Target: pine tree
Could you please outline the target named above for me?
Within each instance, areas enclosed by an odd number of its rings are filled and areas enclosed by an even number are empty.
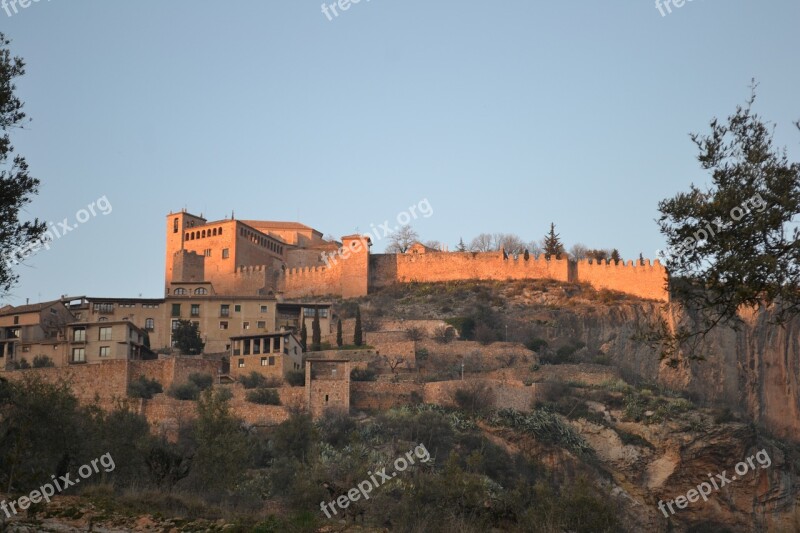
[[[549,260],[552,256],[556,259],[561,259],[561,255],[564,251],[564,247],[559,238],[559,234],[555,233],[555,229],[554,223],[551,223],[550,232],[544,237],[544,252],[545,258]]]
[[[15,86],[14,79],[25,74],[25,65],[22,59],[11,55],[9,47],[10,41],[0,32],[0,229],[0,255],[3,259],[0,263],[0,295],[4,295],[18,281],[18,275],[13,272],[12,267],[37,251],[43,244],[41,239],[47,227],[46,223],[36,219],[26,222],[20,221],[19,215],[38,192],[39,180],[29,175],[27,162],[24,157],[15,152],[8,132],[21,130],[25,122],[25,114],[22,110],[23,102],[14,94]]]
[[[465,252],[468,250],[467,249],[464,243],[463,238],[460,238],[459,243],[456,250],[458,252]]]
[[[319,351],[321,348],[321,329],[320,324],[319,309],[315,307],[315,313],[314,318],[312,324],[312,351]]]
[[[619,264],[620,260],[621,262],[621,257],[619,251],[615,248],[614,248],[611,253],[610,260],[614,262],[614,264]]]
[[[305,322],[305,319],[302,319],[302,324],[300,334],[300,342],[302,347],[304,351],[307,350],[307,330]]]
[[[359,346],[363,345],[363,336],[361,316],[360,309],[361,308],[357,307],[356,312],[355,322],[354,339],[354,345]]]
[[[337,322],[337,333],[336,340],[337,346],[341,348],[343,345],[343,338],[342,323],[340,318]]]

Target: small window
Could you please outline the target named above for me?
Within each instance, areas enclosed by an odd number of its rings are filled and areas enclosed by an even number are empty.
[[[108,346],[101,346],[100,349],[99,356],[102,357],[109,357],[110,355],[110,347]]]
[[[261,366],[267,366],[267,358],[265,357],[260,358]]]
[[[186,295],[187,293],[186,289],[184,288],[176,288],[174,291],[174,295]]]
[[[154,329],[154,319],[148,317],[145,321],[145,329],[149,331],[153,331]]]
[[[212,253],[212,250],[210,249],[205,249],[204,252],[204,256],[207,257],[211,257]]]
[[[22,352],[28,352],[30,351],[30,347],[28,346],[23,346],[22,348]]]
[[[104,341],[111,340],[112,338],[112,327],[101,327],[99,331],[99,340]]]
[[[269,356],[268,361],[269,362],[269,366],[274,366],[275,364],[275,357],[273,356]]]
[[[220,316],[226,317],[229,316],[230,312],[230,305],[226,304],[222,304],[220,307]]]
[[[76,342],[85,342],[86,338],[86,330],[83,328],[78,328],[73,331],[73,341]]]
[[[249,330],[250,328],[250,322],[246,321],[244,322],[243,323],[243,329],[245,330]]]
[[[241,312],[241,305],[235,305],[234,308],[234,312]]]
[[[260,329],[266,329],[266,322],[264,321],[258,321],[257,324],[257,328]]]
[[[219,324],[219,329],[222,330],[227,330],[228,328],[228,322],[226,321],[220,321]]]
[[[171,314],[173,317],[177,317],[181,316],[181,304],[172,304],[172,312]]]
[[[263,313],[267,313],[268,311],[268,306],[266,305],[261,305],[260,308],[260,312]]]
[[[208,294],[208,290],[207,289],[203,287],[200,287],[194,290],[195,295],[206,295]]]
[[[179,219],[177,218],[175,218],[173,222],[173,232],[175,233],[179,232]]]
[[[240,368],[244,368],[245,366],[245,359],[239,359],[238,363],[238,367]]]
[[[222,248],[222,258],[224,259],[228,259],[229,257],[229,250],[228,248],[224,248],[223,250]]]
[[[17,314],[17,316],[14,316],[13,320],[13,324],[18,326],[20,318]]]
[[[191,316],[196,317],[200,316],[200,305],[198,304],[192,304],[191,307]]]
[[[73,348],[72,353],[72,362],[85,362],[85,348]]]
[[[171,328],[173,332],[174,331],[177,330],[180,326],[180,320],[172,320],[171,324]]]

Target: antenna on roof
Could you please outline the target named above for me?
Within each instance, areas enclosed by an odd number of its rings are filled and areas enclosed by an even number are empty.
[[[234,210],[232,210],[231,219],[232,220],[236,219],[235,218],[234,214]]]

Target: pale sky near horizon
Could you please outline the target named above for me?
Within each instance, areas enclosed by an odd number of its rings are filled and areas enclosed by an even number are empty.
[[[336,237],[379,225],[427,198],[434,215],[411,222],[422,238],[455,245],[482,232],[515,232],[527,241],[542,238],[553,221],[567,247],[578,242],[594,247],[617,247],[625,258],[651,257],[665,244],[656,225],[658,201],[708,180],[697,163],[689,132],[707,132],[710,118],[727,116],[748,98],[751,77],[759,82],[756,112],[776,124],[776,140],[795,161],[800,159],[800,133],[791,124],[800,118],[800,1],[694,0],[662,17],[653,1],[553,2],[510,0],[496,6],[486,2],[364,0],[329,21],[319,2],[306,0],[217,2],[180,0],[136,3],[41,0],[9,16],[0,7],[0,31],[12,40],[12,52],[27,61],[27,75],[17,81],[17,92],[33,122],[23,131],[12,131],[12,141],[42,184],[27,213],[56,224],[105,196],[112,212],[93,216],[19,267],[21,281],[0,303],[16,305],[69,295],[162,297],[166,214],[184,208],[213,220],[236,214],[236,218],[300,221]]]

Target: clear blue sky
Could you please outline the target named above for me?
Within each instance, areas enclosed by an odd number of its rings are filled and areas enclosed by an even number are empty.
[[[424,240],[436,239],[453,245],[483,232],[515,232],[527,240],[542,238],[553,220],[565,243],[619,248],[624,257],[651,256],[664,244],[654,221],[659,200],[707,179],[696,163],[689,132],[705,132],[712,116],[725,117],[746,100],[751,77],[760,81],[757,111],[777,124],[776,140],[800,160],[800,135],[790,124],[800,117],[800,3],[795,0],[694,0],[662,17],[652,1],[539,1],[363,0],[330,22],[321,11],[320,0],[211,2],[200,0],[101,2],[42,0],[9,17],[0,10],[0,30],[13,40],[13,52],[27,60],[27,74],[17,85],[33,123],[12,139],[43,185],[27,213],[57,223],[105,195],[114,211],[87,221],[21,266],[21,282],[4,301],[15,304],[73,294],[155,297],[163,294],[165,215],[181,208],[219,220],[235,209],[237,218],[298,220],[336,236],[367,230],[427,198],[435,214],[412,224]]]

